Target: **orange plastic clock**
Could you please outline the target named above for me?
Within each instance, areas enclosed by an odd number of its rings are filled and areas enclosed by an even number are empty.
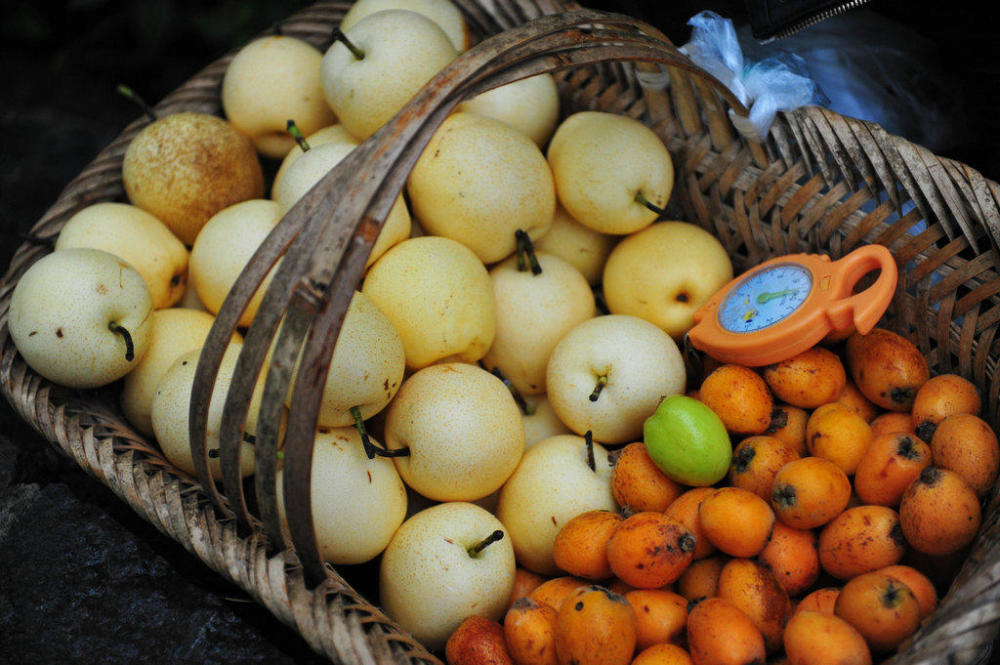
[[[887,309],[893,297],[898,279],[897,265],[889,250],[881,245],[865,245],[834,262],[826,255],[796,254],[773,258],[747,271],[716,293],[694,315],[695,326],[688,332],[689,340],[694,347],[721,361],[749,366],[760,366],[779,362],[806,350],[826,338],[842,338],[855,331],[866,333],[872,329]],[[856,294],[854,288],[861,278],[876,270],[881,271],[872,285]]]

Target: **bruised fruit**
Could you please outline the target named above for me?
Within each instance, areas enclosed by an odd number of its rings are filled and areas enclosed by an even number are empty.
[[[944,374],[930,378],[920,389],[915,398],[912,409],[912,421],[914,427],[922,439],[929,441],[933,436],[936,425],[949,416],[960,414],[979,415],[981,406],[980,396],[975,385],[963,377],[953,374]]]
[[[682,523],[661,513],[653,512],[644,512],[633,515],[622,522],[607,543],[607,558],[612,572],[620,579],[633,587],[648,589],[659,588],[675,581],[692,561],[696,542],[695,537]]]
[[[935,466],[953,471],[963,478],[981,499],[986,495],[996,480],[1000,466],[1000,448],[996,434],[984,420],[972,414],[956,414],[945,418],[938,423],[930,443],[931,455]]]
[[[865,505],[847,509],[824,527],[819,537],[819,555],[822,568],[833,577],[844,580],[897,563],[901,560],[906,551],[905,540],[896,511],[886,506]]]
[[[854,485],[855,491],[863,503],[887,506],[898,506],[903,494],[908,487],[932,461],[931,448],[914,434],[903,432],[896,432],[876,436],[870,443],[855,472]]]
[[[763,434],[770,425],[774,399],[763,378],[750,368],[734,364],[727,364],[718,368],[706,377],[701,386],[699,396],[700,400],[719,416],[729,432],[738,435]]]
[[[699,507],[699,518],[703,534],[721,551],[736,557],[754,557],[763,550],[770,535],[775,521],[775,514],[767,502],[752,492],[734,487],[723,487],[714,491],[704,499]]]
[[[730,601],[720,598],[709,598],[700,601],[689,610],[687,629],[689,649],[693,661],[698,665],[717,664],[721,665],[726,664],[738,665],[754,663],[764,663],[766,658],[765,642],[761,632],[747,615]]]
[[[557,612],[551,606],[539,604],[528,598],[522,598],[514,602],[504,619],[503,631],[509,653],[517,665],[557,665],[555,646],[555,639]]]
[[[778,518],[787,525],[799,529],[810,529],[826,524],[842,512],[848,505],[851,495],[851,486],[848,477],[838,465],[826,459],[818,457],[805,457],[787,464],[776,474],[771,500],[771,504]]]
[[[683,639],[687,618],[688,600],[677,593],[659,589],[637,589],[624,594],[626,599],[632,607],[636,617],[637,637],[636,650],[643,650],[655,644],[671,642],[678,643]]]
[[[773,574],[765,565],[749,559],[737,558],[729,561],[722,570],[718,585],[718,596],[731,602],[745,613],[762,633],[767,651],[772,654],[781,648],[784,625],[793,611],[789,596]]]
[[[940,555],[955,553],[971,543],[979,529],[981,518],[980,503],[975,493],[959,475],[951,471],[931,466],[923,470],[918,479],[913,482],[903,495],[899,509],[900,521],[906,540],[912,547],[925,554]]]
[[[503,627],[497,622],[481,616],[476,615],[466,618],[451,635],[445,645],[446,659],[449,665],[515,665],[506,647]]]
[[[773,572],[779,584],[792,596],[796,596],[808,589],[818,578],[821,568],[816,545],[816,534],[811,530],[796,529],[779,522],[775,524],[767,544],[759,556],[760,561]]]
[[[926,359],[912,342],[897,334],[885,329],[876,328],[864,335],[856,333],[847,339],[846,355],[852,378],[859,389],[870,401],[885,409],[903,412],[911,409],[918,391],[929,378],[929,369]]]
[[[623,521],[622,516],[614,512],[603,510],[595,510],[582,513],[565,524],[556,535],[553,548],[553,557],[556,565],[562,570],[572,575],[590,580],[601,580],[611,577],[612,571],[608,561],[607,545]]]
[[[763,377],[770,389],[779,400],[798,407],[810,409],[837,400],[844,390],[847,381],[845,369],[839,357],[827,349],[820,347],[813,347],[792,357],[763,369]]]
[[[790,619],[785,629],[783,642],[789,665],[871,665],[872,661],[870,650],[863,636],[849,623],[834,615],[807,610],[798,612]]]
[[[556,628],[556,652],[560,665],[628,665],[634,653],[636,644],[636,619],[632,608],[624,597],[600,586],[592,585],[575,591],[566,599],[558,613]]]
[[[793,445],[771,436],[759,435],[745,438],[734,450],[732,465],[728,476],[732,485],[753,492],[765,500],[769,500],[772,492],[774,477],[785,464],[801,457],[798,451]]]
[[[887,652],[895,648],[916,631],[920,620],[920,609],[916,598],[910,589],[896,579],[883,573],[872,572],[855,577],[844,586],[835,603],[835,615],[847,621],[865,638],[872,651]]]
[[[623,448],[612,471],[611,486],[613,496],[618,505],[632,512],[653,511],[663,512],[685,489],[678,483],[664,474],[649,455],[644,444],[639,441],[627,445]]]

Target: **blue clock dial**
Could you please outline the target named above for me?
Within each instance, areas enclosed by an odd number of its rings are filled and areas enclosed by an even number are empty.
[[[775,265],[747,277],[734,287],[722,303],[718,311],[719,324],[727,331],[737,333],[748,333],[758,331],[780,322],[792,314],[804,303],[812,288],[812,275],[805,267],[793,263]]]

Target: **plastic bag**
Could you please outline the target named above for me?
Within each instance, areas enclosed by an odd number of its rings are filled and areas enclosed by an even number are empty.
[[[794,52],[805,65],[809,74],[830,101],[823,105],[841,114],[874,122],[893,134],[903,136],[938,153],[950,149],[966,139],[966,128],[972,124],[964,121],[965,105],[961,88],[943,70],[937,44],[907,28],[872,11],[857,10],[823,21],[789,37],[762,44],[752,37],[749,27],[736,31],[745,57],[761,59],[775,56],[781,52]]]
[[[824,104],[828,101],[810,75],[802,58],[792,53],[775,54],[756,62],[745,59],[733,22],[710,11],[702,11],[687,22],[694,28],[690,41],[679,49],[694,62],[724,83],[749,109],[747,121],[730,111],[730,116],[739,131],[752,138],[761,139],[766,135],[777,111],[794,109],[809,104]]]

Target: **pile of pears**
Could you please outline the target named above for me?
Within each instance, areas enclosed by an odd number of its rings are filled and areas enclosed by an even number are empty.
[[[443,123],[415,165],[377,240],[335,346],[316,429],[312,471],[313,513],[321,554],[330,564],[359,564],[381,556],[380,600],[387,613],[431,649],[441,648],[452,631],[471,613],[498,619],[507,607],[517,566],[553,575],[552,543],[563,524],[588,509],[618,510],[609,486],[615,448],[642,438],[643,425],[664,398],[686,390],[685,366],[676,342],[692,325],[692,313],[734,274],[726,251],[713,235],[690,223],[662,220],[675,179],[670,155],[659,135],[631,117],[601,112],[565,113],[553,77],[545,73],[466,99]],[[187,414],[198,356],[220,306],[248,260],[287,211],[333,167],[395,114],[424,84],[472,44],[463,16],[448,0],[361,0],[349,11],[325,54],[298,38],[275,33],[247,44],[231,61],[220,88],[224,118],[192,111],[154,118],[130,143],[121,170],[127,201],[98,203],[68,219],[51,252],[26,271],[12,295],[9,329],[27,364],[54,383],[80,390],[120,381],[122,413],[134,429],[154,439],[174,466],[192,475]],[[217,440],[223,402],[243,340],[237,331],[223,359],[208,413],[210,457]],[[250,407],[241,459],[242,474],[252,475],[256,404]],[[266,279],[239,322],[242,331],[251,324],[268,283]],[[217,458],[210,471],[222,478]]]

